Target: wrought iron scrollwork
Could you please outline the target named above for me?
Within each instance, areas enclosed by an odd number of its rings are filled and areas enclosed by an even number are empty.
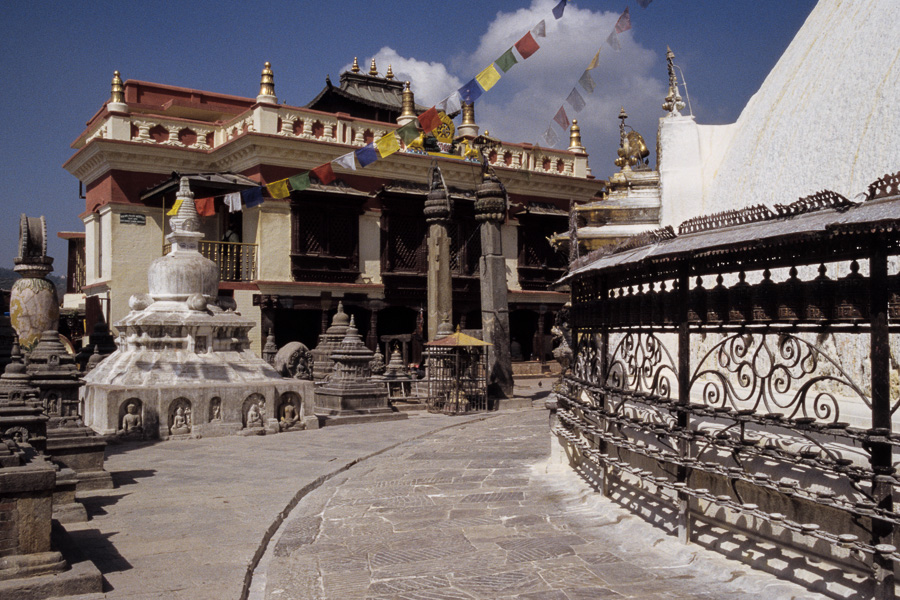
[[[677,394],[677,369],[671,355],[659,338],[653,334],[638,332],[630,332],[625,334],[617,346],[610,360],[609,373],[606,379],[607,386],[614,389],[633,392],[643,392],[663,398],[670,399]]]
[[[710,349],[699,363],[690,381],[691,398],[709,406],[753,411],[759,413],[777,413],[788,419],[811,418],[823,422],[837,423],[840,412],[838,397],[857,397],[871,408],[870,401],[861,389],[847,374],[836,361],[805,340],[788,334],[762,334],[742,333],[725,338]]]

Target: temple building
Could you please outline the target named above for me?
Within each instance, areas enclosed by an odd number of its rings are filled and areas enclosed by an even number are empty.
[[[410,83],[397,81],[390,69],[382,76],[374,62],[365,74],[354,64],[336,86],[326,79],[326,87],[304,108],[278,102],[273,73],[267,62],[257,97],[241,97],[113,77],[111,100],[101,107],[72,146],[76,151],[64,167],[85,186],[84,235],[68,234],[80,255],[70,259],[68,305],[86,303],[88,333],[97,319],[113,324],[128,314],[128,297],[147,292],[146,271],[152,261],[168,252],[164,238],[180,177],[187,176],[196,198],[215,197],[201,223],[200,253],[217,263],[221,272],[220,295],[232,296],[239,312],[259,325],[251,330],[251,348],[259,353],[268,330],[273,330],[278,347],[295,340],[313,348],[341,301],[370,350],[386,340],[403,345],[410,362],[418,362],[429,316],[426,309],[427,223],[423,213],[430,165],[436,161],[443,173],[453,209],[449,227],[453,297],[453,324],[469,330],[481,327],[479,271],[480,243],[474,209],[481,164],[461,154],[478,143],[508,194],[509,204],[501,226],[502,250],[506,265],[511,335],[522,359],[550,358],[549,331],[555,314],[567,297],[547,287],[564,274],[567,260],[547,243],[547,236],[566,228],[569,204],[598,198],[606,183],[592,177],[576,124],[567,151],[499,141],[480,131],[472,105],[464,106],[457,135],[439,149],[410,147],[357,171],[335,168],[337,180],[325,185],[312,176],[310,188],[283,199],[265,198],[262,204],[234,212],[223,202],[223,195],[290,177],[347,153],[416,118],[425,109],[415,103]]]

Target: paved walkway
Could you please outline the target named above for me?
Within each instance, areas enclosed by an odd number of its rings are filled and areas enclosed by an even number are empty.
[[[572,472],[546,473],[549,439],[543,400],[550,382],[545,380],[539,388],[535,380],[516,390],[518,395],[534,398],[533,409],[458,417],[420,414],[403,421],[343,426],[263,437],[235,437],[114,446],[109,449],[107,467],[119,487],[84,497],[92,521],[66,527],[106,578],[107,590],[88,599],[215,599],[389,599],[522,598],[558,600],[581,598],[801,598],[802,590],[692,546],[685,547],[587,489]]]

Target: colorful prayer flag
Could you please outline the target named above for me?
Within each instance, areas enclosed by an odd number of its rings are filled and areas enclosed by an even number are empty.
[[[530,31],[518,41],[514,45],[514,46],[523,59],[527,59],[537,51],[540,47],[535,40]]]
[[[545,21],[541,20],[532,30],[533,35],[536,37],[546,37],[546,30]]]
[[[215,208],[214,203],[215,197],[207,197],[203,198],[195,199],[195,204],[198,214],[205,217],[215,215]]]
[[[578,81],[584,90],[589,93],[593,93],[595,86],[593,79],[592,79],[588,70],[586,70]]]
[[[639,6],[640,6],[645,9],[647,8],[652,1],[653,0],[636,0]]]
[[[547,146],[553,147],[557,144],[559,140],[558,136],[554,130],[551,124],[546,131],[543,136],[543,140]]]
[[[493,63],[484,69],[476,76],[476,80],[482,88],[486,91],[490,90],[499,80],[501,76],[500,72],[495,67]]]
[[[501,69],[505,73],[507,72],[518,62],[510,47],[504,54],[495,61],[495,65]]]
[[[360,148],[355,151],[356,157],[360,164],[364,168],[378,160],[378,154],[373,144],[371,143],[361,148]]]
[[[242,209],[242,205],[240,192],[235,192],[225,195],[224,201],[226,205],[231,213],[241,211]]]
[[[561,0],[552,10],[554,16],[557,20],[561,18],[564,12],[567,0]]]
[[[473,103],[482,95],[483,91],[474,78],[458,89],[461,100],[467,103]]]
[[[425,134],[429,133],[441,124],[437,108],[433,106],[423,113],[418,116],[418,120]]]
[[[244,190],[241,193],[242,201],[248,208],[257,206],[263,203],[263,198],[262,187],[256,187]]]
[[[563,106],[561,106],[554,117],[553,120],[566,132],[569,128],[569,122],[568,117],[565,110]]]
[[[179,209],[183,202],[183,198],[176,198],[175,204],[173,206],[166,214],[168,216],[176,216]]]
[[[447,114],[453,114],[457,112],[461,109],[461,99],[459,91],[454,91],[451,95],[446,98],[436,105],[436,107],[439,112],[443,112]],[[439,123],[434,126],[439,127]]]
[[[332,183],[336,178],[330,162],[319,166],[311,170],[310,173],[314,174],[320,182],[321,184],[326,185]]]
[[[608,37],[606,41],[613,49],[617,52],[621,50],[621,44],[618,39],[618,34],[614,29]]]
[[[392,130],[384,135],[375,142],[375,145],[381,158],[385,158],[390,155],[400,150],[399,140],[396,135]]]
[[[309,175],[309,171],[301,174],[294,176],[288,179],[289,184],[294,191],[302,191],[310,187],[311,183]]]
[[[290,191],[287,183],[287,179],[283,179],[269,184],[266,186],[269,193],[272,198],[279,199],[288,198],[290,195]]]
[[[630,17],[629,9],[627,6],[617,21],[615,28],[615,33],[622,33],[632,28]]]
[[[577,88],[573,88],[571,92],[566,99],[566,100],[573,108],[576,112],[580,112],[585,106],[585,102],[582,96],[577,90]]]
[[[591,70],[595,68],[599,65],[599,60],[600,50],[598,50],[586,70]]]
[[[352,151],[348,153],[337,158],[332,161],[332,163],[347,169],[355,171],[356,170],[355,157],[354,159],[355,154]]]
[[[408,146],[410,142],[416,139],[420,134],[418,129],[416,120],[412,120],[396,130],[396,133],[402,141],[404,145]]]

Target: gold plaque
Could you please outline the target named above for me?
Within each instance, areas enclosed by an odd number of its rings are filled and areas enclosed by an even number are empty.
[[[444,111],[441,111],[437,114],[442,124],[435,128],[432,132],[438,142],[447,143],[452,143],[455,135],[455,127],[452,120]]]

